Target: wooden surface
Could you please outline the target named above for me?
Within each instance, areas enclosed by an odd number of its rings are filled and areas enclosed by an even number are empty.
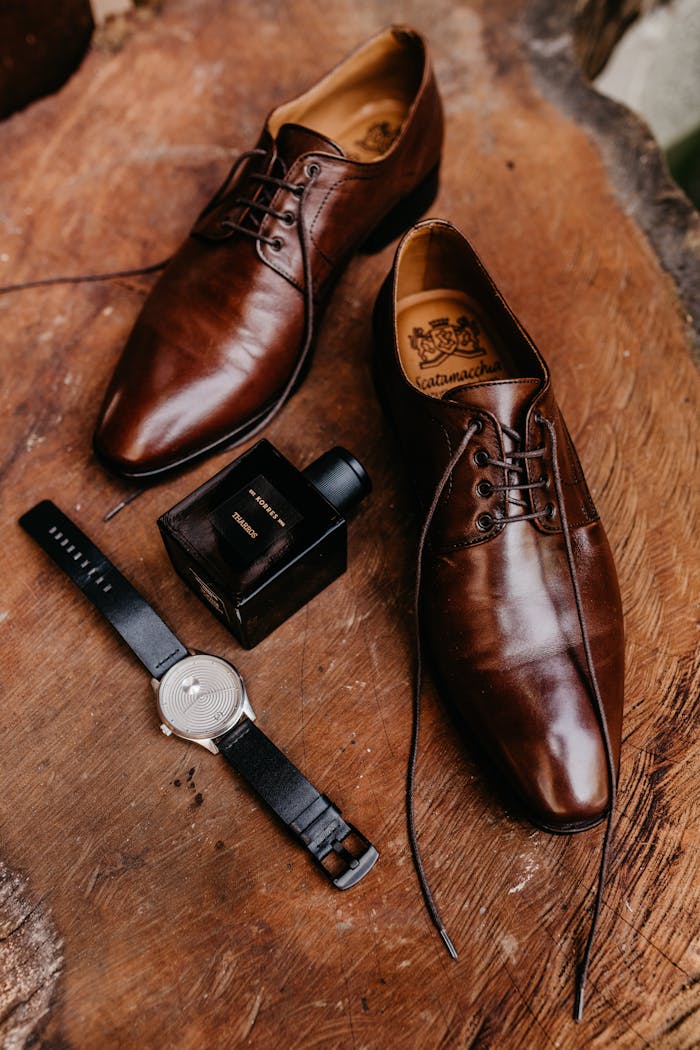
[[[157,516],[230,459],[229,453],[145,494],[106,525],[101,517],[127,490],[101,472],[88,451],[99,398],[148,286],[148,279],[46,289],[0,298],[2,342],[2,543],[0,626],[3,656],[0,912],[0,1028],[5,1046],[234,1048],[689,1047],[699,1045],[698,842],[695,627],[698,594],[697,457],[698,380],[690,361],[690,315],[637,220],[646,203],[626,196],[599,123],[588,125],[581,78],[572,101],[546,73],[566,65],[570,39],[549,36],[518,3],[407,2],[399,10],[382,2],[226,4],[172,0],[115,54],[93,51],[63,91],[0,125],[3,168],[0,214],[0,281],[149,263],[173,249],[237,152],[253,144],[267,109],[304,88],[359,41],[397,14],[430,34],[448,119],[441,191],[432,213],[450,218],[469,235],[545,355],[616,556],[626,614],[628,681],[616,839],[583,1025],[571,1021],[574,966],[587,926],[602,832],[552,838],[505,810],[497,789],[458,741],[431,685],[426,690],[417,813],[426,866],[461,960],[448,959],[424,912],[406,845],[402,792],[410,723],[412,553],[417,533],[405,471],[374,397],[369,374],[370,305],[392,255],[354,259],[329,308],[309,379],[265,435],[301,466],[334,442],[345,444],[369,466],[375,493],[352,527],[349,573],[255,650],[244,653],[171,572],[154,523]],[[134,657],[14,524],[19,512],[46,495],[66,509],[140,587],[189,645],[226,655],[242,668],[262,726],[377,844],[383,854],[374,872],[353,892],[334,894],[221,761],[159,732],[148,682]],[[619,109],[608,106],[610,135]]]

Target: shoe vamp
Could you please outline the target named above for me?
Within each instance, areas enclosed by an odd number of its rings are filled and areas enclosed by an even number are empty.
[[[134,327],[116,371],[108,400],[106,418],[119,417],[123,400],[132,440],[152,453],[166,449],[175,440],[179,446],[200,445],[209,435],[212,439],[244,422],[283,387],[298,357],[304,334],[304,308],[301,293],[259,260],[252,244],[243,243],[233,250],[223,245],[184,246],[150,297]]]
[[[427,566],[425,590],[425,629],[434,661],[454,705],[470,724],[480,726],[508,751],[511,745],[519,752],[527,749],[563,755],[575,740],[577,748],[599,747],[600,732],[590,688],[580,628],[562,535],[543,535],[526,523],[513,523],[488,542],[432,556]],[[604,596],[617,585],[608,580],[605,560],[596,543],[584,536],[578,547],[578,570],[586,580],[582,593],[588,631],[615,752],[619,751],[622,699],[622,636],[619,606]],[[600,532],[598,523],[587,531]]]

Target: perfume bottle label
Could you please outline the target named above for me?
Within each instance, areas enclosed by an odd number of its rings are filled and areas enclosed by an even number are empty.
[[[225,606],[222,600],[201,578],[190,566],[190,571],[195,580],[200,593],[205,600],[221,615],[228,618]]]
[[[248,564],[286,536],[293,526],[302,520],[302,516],[296,509],[275,487],[264,475],[259,475],[218,507],[212,516],[216,529]]]

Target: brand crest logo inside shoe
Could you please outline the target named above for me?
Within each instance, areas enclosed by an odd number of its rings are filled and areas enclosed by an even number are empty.
[[[445,316],[429,321],[430,328],[428,332],[421,326],[414,326],[409,338],[410,344],[417,352],[420,358],[420,365],[422,369],[436,366],[452,355],[470,358],[481,357],[487,352],[479,341],[479,323],[461,315],[453,325]]]

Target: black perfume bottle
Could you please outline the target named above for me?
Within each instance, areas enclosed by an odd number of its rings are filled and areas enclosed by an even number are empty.
[[[301,472],[268,441],[262,440],[159,518],[158,523],[165,546],[179,575],[226,625],[245,647],[250,649],[345,571],[347,562],[347,518],[371,489],[370,479],[359,461],[341,446],[326,452]]]

